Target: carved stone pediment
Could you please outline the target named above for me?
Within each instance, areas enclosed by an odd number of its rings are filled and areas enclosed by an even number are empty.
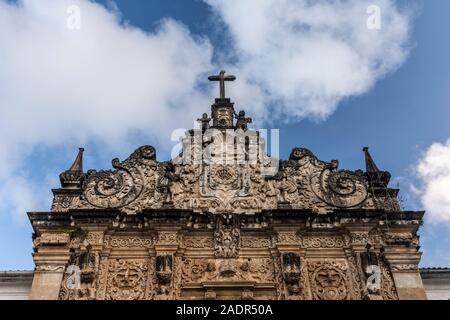
[[[117,209],[128,214],[135,214],[147,209],[161,208],[168,205],[178,209],[190,209],[196,212],[227,213],[252,213],[283,207],[294,209],[309,209],[320,212],[325,212],[338,208],[371,208],[375,205],[372,196],[368,191],[367,182],[362,172],[339,171],[337,162],[326,163],[319,160],[307,149],[294,149],[289,161],[281,161],[276,175],[266,175],[267,164],[261,160],[254,163],[245,162],[236,164],[218,163],[176,163],[156,161],[156,152],[152,146],[144,146],[135,151],[127,160],[121,162],[117,159],[113,160],[113,170],[101,171],[90,170],[83,178],[84,182],[82,188],[78,194],[72,190],[68,193],[62,191],[55,194],[53,210],[62,212],[72,209]]]
[[[234,105],[226,99],[221,102],[224,108],[229,111],[226,116],[230,123],[224,126],[217,122],[210,129],[208,116],[201,118],[202,128],[187,131],[182,141],[182,153],[172,161],[160,162],[156,161],[156,149],[151,146],[140,147],[129,158],[122,162],[117,159],[112,160],[113,170],[101,171],[90,170],[84,175],[82,171],[82,156],[78,157],[70,174],[76,173],[78,178],[69,185],[65,179],[61,189],[54,190],[55,195],[52,210],[58,212],[66,212],[72,209],[117,209],[127,214],[135,214],[147,209],[169,208],[194,210],[195,212],[224,214],[228,213],[241,214],[256,213],[279,208],[298,209],[308,209],[321,213],[344,208],[358,208],[367,209],[379,207],[386,211],[398,209],[398,199],[390,199],[397,193],[392,189],[383,189],[372,181],[373,175],[365,174],[361,171],[338,170],[338,161],[325,162],[320,160],[309,150],[302,148],[294,148],[288,160],[279,160],[268,155],[265,151],[265,142],[259,131],[249,129],[245,126],[239,125],[233,126]],[[218,114],[213,114],[213,119],[217,120]],[[239,113],[241,121],[245,113]]]

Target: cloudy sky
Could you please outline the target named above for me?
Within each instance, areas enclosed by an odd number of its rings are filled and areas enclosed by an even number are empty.
[[[450,266],[450,63],[450,44],[448,40],[450,2],[446,0],[343,0],[339,1],[239,0],[117,0],[113,1],[63,0],[0,0],[0,269],[32,269],[31,228],[26,216],[26,211],[47,211],[51,204],[51,188],[58,187],[58,174],[71,164],[80,145],[86,148],[85,166],[91,168],[109,168],[112,157],[125,158],[140,145],[151,144],[157,147],[159,160],[168,159],[173,144],[169,136],[174,129],[192,127],[193,121],[208,109],[218,89],[206,81],[208,75],[224,68],[239,78],[227,91],[239,109],[244,109],[254,118],[256,127],[281,129],[281,154],[285,159],[294,146],[308,147],[322,160],[340,159],[341,168],[358,169],[364,167],[362,147],[368,145],[379,167],[391,171],[394,186],[400,185],[404,209],[428,210],[422,232],[423,266]],[[381,8],[379,25],[373,20],[374,6]]]

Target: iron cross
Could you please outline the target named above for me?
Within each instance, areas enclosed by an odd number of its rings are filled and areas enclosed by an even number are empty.
[[[231,75],[227,76],[225,76],[226,71],[222,70],[219,74],[220,75],[210,76],[207,78],[211,81],[218,81],[220,84],[220,98],[225,98],[225,81],[235,81],[236,79],[236,77]]]

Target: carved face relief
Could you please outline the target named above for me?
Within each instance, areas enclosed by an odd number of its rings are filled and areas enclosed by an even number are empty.
[[[345,300],[348,296],[348,286],[345,272],[346,268],[345,264],[343,262],[325,261],[318,262],[309,262],[308,267],[311,277],[311,285],[314,298],[318,300]]]
[[[143,260],[112,260],[110,262],[107,286],[107,298],[113,300],[134,300],[143,299],[145,295],[146,281],[147,276],[146,272],[148,269],[147,261]]]

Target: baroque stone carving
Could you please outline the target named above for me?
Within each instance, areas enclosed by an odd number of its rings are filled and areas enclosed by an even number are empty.
[[[298,295],[301,289],[299,284],[301,273],[301,264],[300,255],[295,253],[285,253],[282,255],[283,267],[283,272],[284,280],[286,284],[289,295]]]
[[[314,300],[346,300],[349,296],[349,284],[346,275],[347,267],[345,263],[337,261],[327,260],[323,261],[308,261],[308,270],[310,274],[312,292]]]
[[[267,248],[271,247],[271,241],[269,238],[255,237],[242,237],[241,241],[241,245],[242,247],[251,248]]]
[[[416,246],[418,245],[418,237],[413,237],[412,233],[388,233],[384,234],[384,239],[387,244],[391,244],[408,245],[412,244]]]
[[[115,237],[108,236],[106,239],[107,245],[113,248],[152,248],[154,245],[154,239],[151,237],[135,237],[131,236],[127,237],[121,236]]]
[[[380,265],[382,278],[381,283],[381,293],[383,297],[384,300],[398,300],[398,296],[392,274],[387,263],[383,260],[385,259],[380,259]]]
[[[100,208],[106,208],[110,209],[117,208],[121,208],[128,213],[133,213],[143,209],[139,204],[129,205],[142,195],[144,188],[148,189],[144,196],[150,197],[142,200],[149,205],[154,197],[156,164],[156,153],[154,148],[150,146],[144,146],[135,151],[128,159],[123,162],[115,159],[111,162],[116,171],[102,171],[98,172],[94,170],[88,171],[83,185],[84,197],[90,205]]]
[[[65,270],[65,268],[64,266],[52,265],[37,265],[35,269],[36,271],[53,272],[61,272]]]
[[[43,233],[42,235],[35,240],[35,246],[44,245],[61,245],[68,244],[70,241],[70,235],[67,233]]]
[[[300,242],[299,237],[295,231],[289,231],[285,232],[279,232],[277,235],[277,244],[299,244]]]
[[[180,237],[177,233],[178,232],[166,231],[161,231],[158,233],[157,240],[157,244],[172,245],[178,245]]]
[[[214,244],[214,241],[212,237],[188,237],[190,238],[185,238],[184,243],[185,247],[188,248],[213,248]]]
[[[332,206],[340,208],[348,208],[357,206],[366,200],[368,193],[366,184],[363,178],[362,173],[359,175],[349,171],[337,171],[337,163],[334,162],[330,165],[325,167],[323,171],[314,173],[311,177],[311,185],[314,192],[319,199]]]
[[[109,261],[106,295],[106,300],[139,300],[144,299],[146,287],[148,266],[148,261],[144,260],[138,260],[119,259]]]
[[[156,274],[158,281],[158,294],[168,294],[170,289],[169,289],[172,279],[173,259],[173,255],[158,255],[156,258]]]
[[[234,258],[239,255],[240,243],[240,227],[239,220],[237,216],[222,216],[216,218],[216,227],[214,231],[214,252],[216,257],[221,258]]]
[[[88,233],[86,237],[86,240],[91,246],[96,245],[102,245],[103,243],[103,232],[99,231],[92,231]]]
[[[97,287],[95,282],[98,271],[98,264],[99,266],[98,256],[95,252],[85,251],[81,251],[72,255],[70,263],[65,272],[59,294],[59,300],[92,300],[96,299]]]
[[[415,271],[419,270],[418,266],[414,264],[402,264],[400,265],[396,264],[391,266],[392,271]]]
[[[275,281],[274,277],[275,269],[273,260],[269,258],[215,259],[194,259],[188,258],[183,261],[182,270],[182,283],[184,284],[201,283],[207,281],[253,281],[264,283],[270,283]]]

